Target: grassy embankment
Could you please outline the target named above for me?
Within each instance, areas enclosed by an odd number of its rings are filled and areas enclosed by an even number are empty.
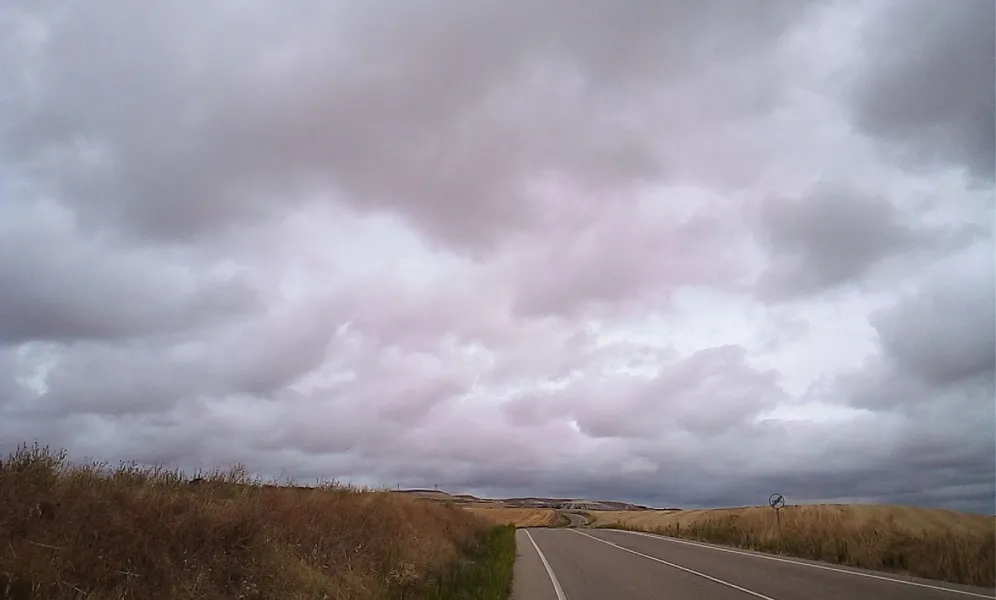
[[[596,526],[638,530],[765,552],[953,582],[992,587],[996,584],[996,520],[992,517],[944,510],[893,506],[856,505],[813,505],[809,506],[788,506],[781,510],[781,527],[779,531],[773,510],[768,507],[688,511],[592,512]]]
[[[71,465],[64,455],[36,447],[23,447],[0,462],[0,598],[61,600],[200,599],[459,600],[508,598],[515,552],[514,528],[496,525],[461,509],[379,491],[363,490],[331,483],[314,489],[263,485],[240,468],[201,475],[204,481],[193,485],[179,471],[124,465],[112,470],[101,464]]]

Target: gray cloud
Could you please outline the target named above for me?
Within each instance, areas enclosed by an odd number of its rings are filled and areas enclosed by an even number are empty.
[[[795,500],[860,499],[994,512],[993,197],[958,166],[987,175],[970,104],[929,100],[943,38],[965,37],[949,54],[968,54],[975,26],[949,8],[878,9],[855,2],[524,3],[467,4],[442,0],[408,5],[256,4],[236,10],[177,2],[138,10],[130,3],[9,3],[0,10],[0,60],[12,66],[0,116],[0,449],[24,439],[64,446],[78,456],[160,462],[192,469],[241,462],[263,475],[421,486],[482,493],[600,497],[684,506],[754,505],[775,489]],[[927,36],[879,20],[935,10]],[[841,50],[856,21],[869,21],[860,58]],[[893,115],[872,99],[902,91]],[[846,65],[853,80],[825,76]]]
[[[975,176],[985,178],[991,184],[996,166],[996,35],[993,28],[996,12],[993,3],[985,0],[945,3],[918,0],[889,3],[866,27],[862,56],[868,67],[860,72],[851,92],[857,124],[870,133],[894,143],[894,150],[908,161],[931,165],[947,162],[962,166]]]
[[[700,351],[671,365],[663,366],[654,377],[622,376],[599,383],[604,375],[594,377],[592,381],[581,379],[547,398],[528,396],[509,402],[505,408],[510,419],[519,426],[551,419],[571,419],[576,422],[580,431],[593,438],[616,438],[639,439],[654,438],[663,431],[680,430],[704,439],[719,435],[738,423],[749,420],[780,399],[782,395],[775,384],[773,374],[758,372],[744,365],[745,349],[733,345]]]
[[[859,370],[841,375],[825,394],[834,401],[879,414],[903,415],[902,419],[917,433],[897,441],[897,467],[911,483],[900,491],[907,501],[926,503],[949,497],[961,505],[976,503],[974,510],[993,512],[993,473],[996,468],[996,434],[992,426],[996,417],[996,329],[993,273],[995,269],[991,238],[975,245],[960,261],[945,261],[928,271],[920,287],[901,296],[896,303],[872,316],[870,321],[877,330],[881,353]],[[918,481],[925,481],[924,470],[935,470],[947,483],[930,483],[931,491],[918,499]]]
[[[993,275],[995,269],[991,238],[974,246],[960,263],[943,262],[932,270],[919,288],[905,294],[893,305],[873,315],[870,320],[877,332],[882,354],[865,369],[843,377],[844,399],[853,405],[875,409],[899,407],[915,408],[925,405],[966,405],[973,410],[992,411],[996,390],[996,294]]]
[[[906,208],[900,203],[904,198],[892,200],[845,187],[820,184],[804,197],[795,199],[769,199],[760,209],[759,236],[769,253],[770,264],[757,283],[757,292],[768,299],[818,293],[863,281],[898,260],[924,262],[965,247],[986,233],[975,224],[951,223],[939,226],[929,224],[919,210]],[[902,277],[908,271],[902,267],[897,270]]]
[[[885,352],[901,370],[917,374],[928,382],[943,385],[986,374],[991,379],[996,368],[996,296],[991,275],[995,267],[992,254],[988,253],[988,260],[979,261],[977,272],[939,277],[917,293],[905,296],[896,307],[874,320]]]
[[[181,3],[138,14],[130,3],[111,3],[102,10],[70,9],[50,22],[50,40],[32,60],[40,100],[33,103],[24,89],[6,153],[33,161],[62,193],[81,204],[84,221],[111,217],[118,225],[161,237],[190,236],[243,220],[264,218],[312,195],[334,189],[357,208],[398,210],[432,233],[460,243],[477,246],[504,229],[526,227],[535,216],[526,186],[545,173],[566,171],[589,187],[628,186],[631,180],[660,177],[663,167],[654,142],[639,133],[653,107],[626,93],[634,88],[663,89],[711,74],[720,60],[746,62],[763,57],[774,38],[806,4],[781,2],[746,5],[726,1],[658,7],[632,2],[605,7],[518,3],[473,10],[443,0],[395,10],[341,9],[313,5],[298,14],[274,14],[266,4],[245,12],[190,11]],[[63,156],[82,146],[89,150],[89,160]]]
[[[775,256],[774,264],[760,284],[765,294],[779,294],[795,292],[809,293],[861,278],[874,264],[891,255],[912,248],[922,241],[908,224],[902,223],[899,211],[885,199],[864,197],[854,191],[822,189],[807,198],[785,203],[772,202],[765,207],[763,218],[764,232]]]
[[[535,315],[572,313],[599,306],[622,305],[650,294],[665,295],[684,285],[721,285],[737,278],[742,263],[737,255],[736,232],[723,220],[704,212],[685,219],[656,209],[650,210],[625,205],[604,210],[600,219],[580,227],[567,227],[547,234],[545,248],[521,256],[512,266],[519,290],[514,308],[518,315]],[[547,265],[558,265],[554,271]]]
[[[169,251],[132,246],[79,236],[70,223],[72,217],[54,207],[36,211],[26,207],[2,212],[15,223],[0,229],[0,308],[0,343],[20,343],[34,341],[106,340],[165,333],[227,319],[260,308],[255,289],[238,277],[211,273],[208,265],[178,261],[170,258]]]

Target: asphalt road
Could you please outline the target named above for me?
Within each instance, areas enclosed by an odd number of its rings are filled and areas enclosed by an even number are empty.
[[[569,527],[582,527],[588,524],[588,520],[583,515],[571,512],[561,512],[569,521]]]
[[[764,600],[966,600],[973,598],[996,598],[996,591],[992,590],[879,573],[796,559],[791,559],[638,533],[610,530],[547,528],[517,530],[517,552],[512,600],[744,600],[752,598]]]

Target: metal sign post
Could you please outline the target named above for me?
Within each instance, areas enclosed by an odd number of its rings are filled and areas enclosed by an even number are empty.
[[[780,510],[785,504],[785,500],[782,494],[774,493],[769,498],[769,505],[775,510],[777,525],[780,533]]]

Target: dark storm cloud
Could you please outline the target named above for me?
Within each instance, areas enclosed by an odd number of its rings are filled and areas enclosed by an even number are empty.
[[[893,150],[909,162],[931,165],[950,163],[962,166],[975,176],[992,181],[996,164],[996,8],[990,0],[968,0],[956,2],[935,2],[931,0],[901,0],[892,2],[865,27],[861,61],[867,66],[859,70],[850,95],[857,124],[866,131],[893,144]]]
[[[917,293],[904,296],[895,307],[872,320],[878,331],[884,352],[900,370],[920,376],[929,383],[938,385],[953,384],[978,376],[993,377],[996,372],[996,292],[992,276],[996,266],[991,252],[975,265],[977,272],[950,274],[938,277]]]
[[[996,392],[996,299],[994,293],[996,268],[990,239],[977,244],[959,262],[945,261],[930,271],[918,288],[901,296],[896,303],[870,318],[876,328],[882,352],[857,371],[841,376],[828,394],[833,400],[884,415],[900,415],[917,433],[897,438],[892,457],[887,463],[905,487],[882,491],[866,482],[855,481],[855,490],[841,495],[878,497],[885,495],[901,496],[903,502],[930,503],[942,497],[963,508],[991,514],[994,510],[992,491],[996,469]],[[933,488],[937,494],[918,495],[918,489]]]
[[[921,253],[930,250],[929,256],[934,256],[966,246],[986,232],[978,226],[952,225],[940,227],[925,224],[921,215],[902,207],[898,201],[875,195],[869,195],[848,187],[821,184],[804,197],[793,199],[773,199],[766,202],[760,211],[760,239],[769,251],[770,264],[758,282],[758,293],[768,300],[813,294],[860,282],[891,259]]]
[[[211,331],[206,339],[198,339],[196,335],[178,339],[113,345],[97,344],[70,347],[49,375],[49,391],[40,397],[36,406],[62,414],[76,412],[140,412],[144,410],[161,411],[182,400],[232,395],[269,396],[322,364],[335,329],[333,320],[320,312],[326,307],[297,306],[298,314],[236,321],[222,330]],[[91,374],[100,372],[115,374],[111,377],[94,378]]]
[[[766,423],[741,423],[725,438],[702,440],[662,426],[659,436],[672,442],[651,441],[641,448],[619,440],[617,446],[605,445],[584,461],[564,461],[543,479],[543,490],[555,496],[620,499],[657,506],[699,507],[761,505],[773,491],[781,492],[793,502],[834,501],[860,501],[948,507],[982,513],[993,514],[993,439],[984,429],[993,420],[967,415],[953,419],[956,423],[945,431],[939,431],[929,419],[946,413],[942,410],[899,421],[874,415],[842,424],[788,423],[769,428]],[[509,472],[492,465],[476,472],[470,479],[458,479],[457,485],[492,490],[514,490],[522,496],[537,488],[527,472]],[[646,468],[627,473],[624,467],[634,452],[647,458]],[[616,452],[623,444],[631,445],[623,453]]]
[[[16,203],[8,197],[9,204],[0,209],[0,240],[0,333],[0,345],[36,341],[110,340],[166,333],[216,322],[259,309],[258,292],[239,277],[215,275],[204,265],[171,257],[168,251],[112,242],[94,237],[80,237],[73,225],[71,213],[51,205],[34,206]]]

